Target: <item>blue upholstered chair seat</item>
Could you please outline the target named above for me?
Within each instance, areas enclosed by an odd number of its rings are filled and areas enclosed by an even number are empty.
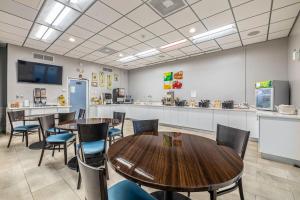
[[[87,142],[83,142],[81,143],[83,152],[85,154],[95,154],[103,152],[105,147],[105,141],[103,140],[99,140],[97,141]],[[79,145],[78,146],[79,148]]]
[[[121,130],[118,128],[110,128],[108,132],[108,135],[111,136],[116,136],[121,135]]]
[[[19,132],[29,131],[32,130],[40,128],[39,127],[39,125],[23,125],[25,126],[20,126],[14,127],[14,131]]]
[[[53,133],[68,133],[68,131],[60,129],[54,128],[50,128],[46,131]]]
[[[122,199],[131,200],[156,200],[156,199],[146,192],[140,187],[136,184],[130,181],[126,180],[124,180],[114,185],[110,188],[108,190],[108,199],[111,200],[118,200]]]
[[[46,140],[47,142],[54,143],[61,143],[66,142],[71,139],[73,138],[74,134],[70,133],[64,133],[60,134],[57,134],[48,136]]]

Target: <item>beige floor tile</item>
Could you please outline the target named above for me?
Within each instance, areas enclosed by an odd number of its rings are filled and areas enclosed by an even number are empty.
[[[7,200],[33,200],[31,192],[27,183],[25,180],[24,180],[17,183],[16,184],[6,188],[2,190],[0,190],[0,199]]]

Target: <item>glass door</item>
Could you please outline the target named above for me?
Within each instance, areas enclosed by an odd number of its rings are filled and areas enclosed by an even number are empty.
[[[256,89],[256,108],[262,110],[273,110],[273,88],[259,88],[261,89]]]

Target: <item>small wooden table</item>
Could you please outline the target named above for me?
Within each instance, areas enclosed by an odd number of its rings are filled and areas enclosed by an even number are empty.
[[[91,124],[104,123],[108,123],[109,125],[109,127],[113,127],[119,125],[120,123],[118,119],[108,118],[86,118],[88,119],[83,119],[75,120],[59,124],[55,127],[58,129],[60,129],[74,132],[78,130],[78,124]],[[73,170],[77,170],[78,166],[77,157],[75,156],[68,161],[68,167]]]
[[[153,196],[160,200],[161,199],[169,200],[174,199],[189,199],[189,198],[176,192],[192,192],[207,191],[212,194],[218,189],[230,185],[239,179],[242,175],[244,165],[242,159],[231,149],[227,147],[218,145],[215,141],[199,136],[175,132],[160,132],[156,133],[147,133],[140,135],[127,136],[111,145],[108,151],[108,157],[112,166],[116,172],[128,179],[143,185],[153,188],[158,189],[162,191],[152,193]]]

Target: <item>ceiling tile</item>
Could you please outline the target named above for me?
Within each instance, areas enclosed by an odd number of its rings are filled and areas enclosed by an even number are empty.
[[[292,19],[280,21],[275,23],[270,24],[270,29],[269,33],[277,32],[282,30],[291,29],[295,20],[295,18],[292,18]]]
[[[188,46],[180,49],[182,51],[187,54],[192,54],[197,52],[201,52],[201,50],[194,45],[190,45],[192,46]]]
[[[28,33],[28,30],[27,29],[19,28],[15,26],[0,22],[0,31],[1,31],[13,34],[18,35],[22,37],[26,37]]]
[[[167,55],[174,57],[181,57],[186,55],[186,54],[178,50],[175,50],[167,52]]]
[[[149,40],[155,37],[155,35],[145,29],[142,29],[130,35],[134,38],[138,40],[143,42],[144,41],[145,41]]]
[[[141,28],[139,25],[124,17],[122,18],[116,22],[111,25],[113,27],[118,30],[123,32],[124,33],[129,34],[136,31],[137,30]]]
[[[43,1],[44,0],[13,0],[15,1],[29,7],[36,9],[38,9]]]
[[[144,27],[152,23],[161,19],[159,15],[155,13],[152,9],[145,4],[144,4],[132,12],[127,15],[128,17],[140,25]]]
[[[116,42],[112,43],[106,46],[113,49],[117,51],[120,51],[127,48],[127,47],[119,43]]]
[[[186,0],[186,2],[190,5],[191,5],[201,0]]]
[[[266,35],[263,35],[261,36],[249,38],[245,40],[243,40],[243,44],[246,45],[257,43],[266,41]]]
[[[161,36],[161,38],[170,43],[175,42],[180,40],[185,39],[178,31],[174,31],[172,32],[171,32]]]
[[[3,43],[7,43],[15,45],[17,45],[21,46],[22,45],[24,40],[21,41],[21,40],[18,41],[2,37],[1,35],[1,31],[0,34],[0,42]]]
[[[75,36],[85,39],[89,38],[95,34],[91,32],[81,28],[75,25],[72,26],[65,32],[74,36]]]
[[[20,18],[6,13],[1,11],[0,12],[0,22],[1,22],[13,25],[14,26],[22,28],[29,30],[32,24],[32,22],[31,21]]]
[[[189,37],[202,33],[207,31],[207,30],[203,25],[201,22],[196,22],[196,23],[189,25],[178,30],[184,35],[184,36]],[[190,28],[191,29],[194,28],[195,30],[195,32],[193,33],[190,32]]]
[[[275,9],[287,6],[292,4],[299,3],[300,3],[300,0],[272,0],[274,1],[273,4],[273,9]]]
[[[203,42],[196,45],[200,48],[200,49],[204,51],[208,51],[210,50],[219,48],[218,44],[213,40],[211,40],[209,41]]]
[[[252,29],[246,31],[240,32],[242,40],[244,41],[245,39],[254,37],[258,37],[262,35],[266,35],[267,34],[268,26],[261,26],[263,27],[259,27]],[[259,33],[254,36],[248,35],[250,33],[255,31],[259,31]]]
[[[54,45],[51,45],[47,50],[47,52],[53,53],[55,54],[64,55],[65,53],[69,51],[69,49],[67,48],[62,47]]]
[[[239,41],[235,41],[235,42],[223,44],[219,45],[221,46],[221,48],[225,50],[225,49],[229,49],[242,46],[241,42]]]
[[[232,7],[235,7],[244,3],[248,2],[250,0],[230,0]]]
[[[279,21],[290,18],[293,18],[297,16],[299,12],[300,8],[300,3],[296,4],[286,7],[277,10],[273,10],[271,18],[271,23]]]
[[[85,41],[85,42],[81,44],[81,46],[94,50],[101,48],[103,45],[99,44],[95,42],[92,42],[92,40],[89,40]]]
[[[238,21],[244,19],[261,14],[266,13],[264,12],[269,12],[271,8],[271,0],[253,0],[255,1],[250,1],[250,2],[236,7],[234,8],[233,9],[235,16],[236,20]]]
[[[91,17],[100,21],[108,25],[115,21],[119,18],[121,17],[121,15],[112,9],[102,3],[101,4],[98,0],[91,8],[86,11],[86,14]]]
[[[155,38],[145,42],[147,44],[155,48],[157,48],[167,44],[168,43],[164,41],[158,37]]]
[[[119,40],[118,41],[119,43],[129,47],[132,46],[133,46],[140,43],[139,41],[129,36],[125,36],[127,37],[122,38]]]
[[[194,23],[194,22],[198,21],[198,18],[196,16],[189,7],[186,8],[178,12],[171,15],[166,18],[165,19],[176,28],[180,28],[187,25]]]
[[[59,47],[68,48],[70,50],[76,47],[77,45],[76,43],[72,43],[68,41],[63,40],[59,38],[59,39],[54,42],[51,46],[55,46]]]
[[[25,19],[32,21],[34,21],[35,18],[38,12],[37,10],[20,3],[16,2],[17,1],[7,0],[1,0],[1,5],[0,10],[11,14],[22,18]]]
[[[119,12],[123,14],[126,14],[137,7],[143,3],[141,0],[132,0],[128,1],[120,0],[101,0],[102,2],[118,11]]]
[[[161,20],[157,22],[148,26],[147,28],[146,26],[146,29],[155,34],[158,36],[162,35],[163,34],[167,33],[174,30],[174,28],[168,24],[168,23],[164,21],[166,20]]]
[[[91,54],[89,54],[87,55],[82,57],[81,59],[84,60],[89,61],[93,61],[97,59],[98,59],[98,57]]]
[[[193,5],[192,7],[201,20],[202,19],[206,18],[215,14],[226,10],[230,8],[228,1],[229,0],[203,0]]]
[[[129,48],[121,51],[123,52],[121,53],[129,54],[127,55],[132,55],[137,53],[140,51],[135,49]]]
[[[223,12],[219,14],[213,16],[203,20],[203,22],[208,29],[209,30],[215,29],[226,25],[232,24],[234,23],[234,19],[230,10]]]
[[[140,51],[145,51],[150,49],[153,48],[145,44],[141,43],[141,44],[136,45],[132,47],[134,49]]]
[[[237,22],[237,23],[239,30],[239,31],[243,31],[251,29],[257,27],[261,26],[268,25],[269,21],[269,17],[270,13],[269,12],[264,14],[263,14],[253,17],[243,20]]]
[[[121,32],[115,29],[108,27],[107,28],[100,32],[99,34],[108,38],[112,40],[116,40],[120,39],[120,38],[125,36],[126,35]]]
[[[238,33],[234,34],[223,37],[217,39],[215,40],[219,43],[218,44],[222,45],[221,44],[233,43],[232,42],[240,41],[240,39]]]
[[[13,34],[6,32],[0,31],[0,40],[6,41],[4,40],[10,40],[18,42],[22,42],[26,39],[25,38],[24,36],[21,36]]]
[[[90,54],[98,57],[98,58],[102,58],[107,56],[107,54],[102,53],[98,51],[95,51]]]
[[[82,52],[86,54],[93,52],[94,50],[83,46],[79,46],[74,49],[74,50]]]
[[[104,46],[112,42],[113,41],[109,39],[98,34],[97,34],[88,40],[92,41],[90,42],[96,43],[100,45]]]
[[[269,40],[281,38],[286,37],[288,37],[288,35],[290,31],[290,29],[285,29],[287,30],[282,30],[277,32],[271,33],[269,35]]]
[[[35,40],[28,38],[27,39],[24,45],[25,46],[31,48],[37,49],[40,50],[44,50],[49,47],[49,45],[51,44],[47,43],[41,41]]]
[[[94,33],[96,33],[100,31],[101,30],[106,27],[106,25],[92,18],[87,16],[88,15],[83,15],[76,21],[75,25],[79,26],[80,27],[90,31]]]

